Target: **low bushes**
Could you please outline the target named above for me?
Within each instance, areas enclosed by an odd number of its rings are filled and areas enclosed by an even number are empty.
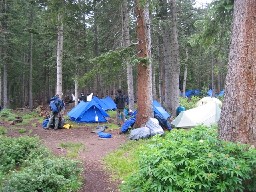
[[[220,141],[217,138],[217,132],[216,128],[208,128],[200,126],[190,130],[173,130],[163,137],[154,136],[153,140],[154,144],[146,145],[140,154],[138,171],[126,180],[121,187],[123,191],[171,191],[175,192],[186,191],[204,192],[211,191],[255,191],[256,187],[256,150],[246,145]]]
[[[13,191],[25,192],[30,191],[47,191],[51,192],[62,191],[77,191],[80,187],[82,185],[80,176],[82,169],[79,162],[62,158],[58,158],[53,156],[46,148],[42,147],[40,143],[38,138],[26,137],[12,138],[1,136],[0,139],[0,186],[0,191],[6,192]]]

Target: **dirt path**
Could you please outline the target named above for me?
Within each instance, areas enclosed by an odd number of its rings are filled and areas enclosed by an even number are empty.
[[[24,134],[28,134],[31,136],[39,136],[39,137],[47,147],[51,149],[56,155],[66,155],[65,149],[61,148],[59,144],[68,142],[75,143],[82,143],[85,149],[79,153],[79,159],[83,162],[84,166],[84,179],[85,179],[83,187],[79,192],[119,192],[118,187],[119,183],[111,181],[110,176],[104,169],[102,162],[102,158],[107,154],[114,150],[115,150],[127,140],[126,135],[119,135],[117,130],[108,130],[106,131],[112,134],[112,138],[108,139],[103,139],[99,138],[97,134],[91,132],[97,127],[90,127],[82,126],[78,128],[68,129],[60,129],[56,131],[51,129],[49,130],[44,130],[38,122],[36,126],[21,126],[27,130]],[[15,128],[16,129],[9,129],[8,134],[10,136],[16,136],[20,135],[19,131]]]

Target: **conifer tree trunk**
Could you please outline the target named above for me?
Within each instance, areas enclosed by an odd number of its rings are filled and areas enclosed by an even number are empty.
[[[1,45],[3,49],[2,50],[3,69],[3,108],[8,108],[8,95],[7,74],[7,42],[6,35],[8,30],[7,27],[7,22],[8,18],[7,11],[7,2],[6,0],[2,0],[1,3],[1,12],[3,16],[1,23],[2,31],[3,37],[2,35],[3,40],[3,44]]]
[[[129,17],[128,2],[127,0],[123,0],[123,33],[123,43],[124,47],[126,47],[130,46],[130,42],[129,23]],[[133,111],[135,110],[134,103],[134,92],[133,75],[133,69],[131,64],[127,61],[126,60],[127,72],[127,79],[128,91],[129,105],[129,109]]]
[[[138,82],[137,84],[138,88],[138,111],[136,121],[136,127],[140,127],[147,122],[150,117],[153,117],[152,102],[152,71],[150,59],[150,55],[151,55],[150,51],[151,47],[150,42],[151,42],[150,29],[149,15],[148,2],[143,8],[140,2],[140,0],[136,0],[136,5],[137,27],[137,38],[139,42],[138,47],[138,56],[140,60],[140,62],[138,65],[138,78],[137,76]]]
[[[32,110],[33,108],[33,76],[32,78],[33,70],[33,35],[31,32],[30,37],[30,57],[29,62],[30,60],[29,65],[30,63],[29,67],[30,65],[29,76],[29,109]]]
[[[179,53],[178,35],[177,26],[176,0],[169,0],[168,5],[170,8],[169,17],[171,26],[170,27],[170,32],[167,24],[164,29],[164,32],[165,36],[164,36],[167,40],[166,42],[164,41],[165,73],[165,104],[167,109],[174,115],[176,112],[176,110],[179,105],[179,76],[180,72]]]
[[[230,49],[228,67],[228,72],[226,77],[225,92],[220,121],[219,122],[219,138],[228,141],[247,143],[256,146],[256,101],[256,65],[255,61],[256,55],[256,13],[256,0],[236,0],[234,3],[234,13],[232,35],[232,39]]]
[[[186,87],[187,77],[187,73],[188,59],[188,48],[186,48],[186,57],[185,61],[184,74],[183,83],[183,87],[182,94],[183,92],[183,97],[186,97],[186,93],[185,95],[186,91]]]
[[[60,94],[59,95],[61,99],[63,93],[62,90],[62,67],[63,49],[63,24],[62,15],[60,14],[58,14],[58,22],[57,43],[57,79],[56,94]]]

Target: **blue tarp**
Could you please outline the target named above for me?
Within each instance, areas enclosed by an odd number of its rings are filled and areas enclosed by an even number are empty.
[[[194,91],[192,90],[188,90],[185,92],[185,96],[188,97],[192,97],[194,93]]]
[[[212,97],[213,92],[211,88],[209,91],[208,89],[207,95],[211,97]]]
[[[217,95],[220,97],[224,96],[224,90],[220,91],[221,92]]]
[[[93,100],[89,102],[87,102],[81,101],[80,103],[69,112],[68,113],[69,118],[73,121],[81,123],[82,122],[88,123],[103,122],[107,122],[106,117],[109,117],[109,115],[99,106],[100,105]],[[98,120],[97,122],[97,118],[98,116]]]
[[[108,96],[102,99],[99,99],[106,105],[107,109],[105,110],[115,110],[117,108],[116,105],[111,97]]]
[[[160,117],[166,120],[167,119],[170,117],[170,113],[169,115],[167,111],[165,111],[165,109],[160,105],[162,104],[158,103],[155,99],[153,102],[153,106],[154,114],[156,114]]]
[[[161,126],[170,130],[171,129],[171,125],[169,124],[167,120],[170,116],[170,114],[166,111],[165,110],[158,101],[154,100],[153,103],[154,117],[157,118]],[[137,111],[136,111],[131,115],[132,117],[132,118],[125,121],[121,128],[121,132],[125,133],[126,132],[127,132],[129,128],[133,126],[133,125],[136,121],[136,117]]]
[[[188,90],[185,92],[185,96],[189,98],[193,96],[199,96],[200,94],[200,90],[196,89],[194,90]]]

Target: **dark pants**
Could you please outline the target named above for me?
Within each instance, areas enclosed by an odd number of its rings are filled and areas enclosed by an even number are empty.
[[[116,116],[117,120],[117,124],[120,124],[120,120],[122,124],[124,123],[125,119],[124,113],[124,109],[117,109],[117,113]]]

